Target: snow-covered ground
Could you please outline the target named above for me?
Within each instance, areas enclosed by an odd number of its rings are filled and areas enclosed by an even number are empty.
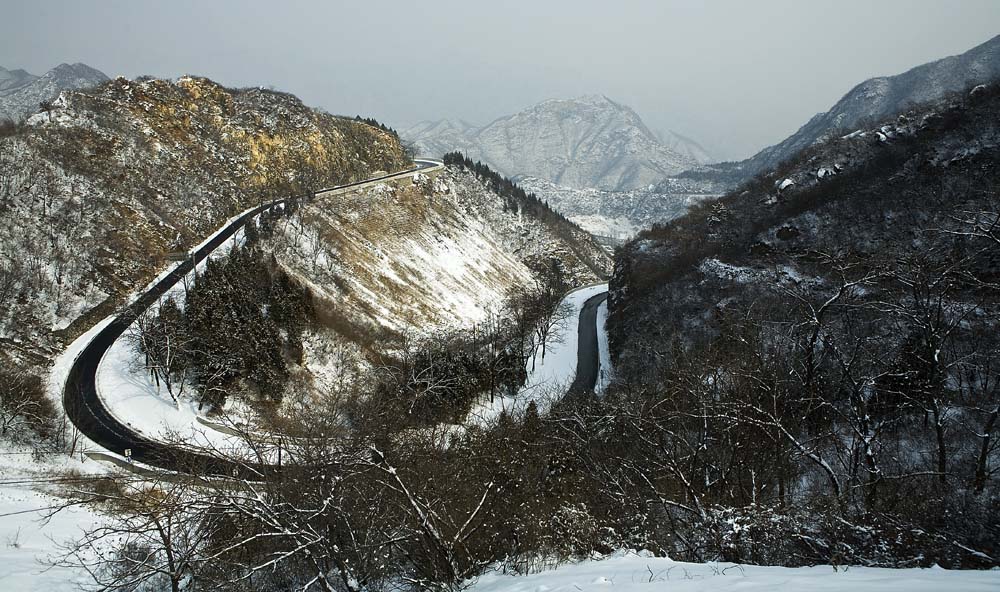
[[[68,476],[65,471],[73,471],[72,477],[83,477],[108,471],[107,465],[93,461],[83,461],[63,455],[53,455],[42,461],[35,460],[30,449],[0,446],[0,565],[0,590],[15,592],[66,592],[80,590],[80,584],[89,580],[82,570],[50,567],[45,561],[59,552],[59,545],[78,538],[82,529],[91,527],[101,520],[100,515],[80,506],[68,507],[49,517],[51,509],[67,501],[44,491],[55,486],[53,479]]]
[[[107,408],[117,419],[137,432],[153,440],[174,442],[183,441],[192,446],[207,447],[232,454],[245,448],[245,442],[241,438],[212,429],[198,421],[199,411],[196,404],[186,397],[180,397],[176,404],[163,386],[154,384],[126,335],[115,342],[102,359],[97,375],[98,393]],[[111,451],[120,454],[124,451]]]
[[[968,592],[983,592],[1000,590],[1000,570],[984,571],[955,571],[936,568],[926,569],[893,569],[819,566],[796,568],[745,566],[723,563],[702,564],[678,562],[627,551],[599,561],[588,561],[562,566],[557,569],[526,576],[515,576],[492,573],[485,575],[469,588],[469,592],[625,592],[664,591],[677,592],[768,591],[797,592],[838,592],[848,590],[852,592],[938,592],[949,590]]]
[[[515,397],[496,397],[492,403],[487,399],[472,408],[469,415],[470,420],[486,423],[498,416],[502,411],[515,412],[525,409],[530,401],[535,401],[539,411],[544,412],[552,402],[563,395],[575,378],[578,350],[580,314],[584,304],[590,298],[608,290],[608,285],[604,283],[578,289],[566,295],[562,303],[569,305],[570,312],[553,330],[543,358],[541,348],[535,352],[534,358],[527,361],[528,380]],[[601,351],[601,369],[611,362],[607,353],[607,338],[599,309],[598,314],[598,340]]]
[[[202,412],[187,394],[183,394],[175,401],[162,384],[156,384],[141,362],[127,331],[106,353],[99,366],[97,376],[98,393],[108,409],[119,421],[151,439],[167,442],[183,441],[190,445],[210,448],[234,455],[247,448],[241,437],[212,428],[214,423],[203,421]],[[202,273],[208,260],[226,257],[234,247],[246,241],[244,231],[240,229],[197,265],[197,273]],[[183,309],[186,294],[185,285],[195,281],[195,272],[190,272],[184,279],[173,286],[150,310],[155,313],[163,299],[171,298]],[[228,226],[247,212],[232,217],[221,227],[191,250],[196,251],[212,240]],[[171,271],[172,266],[163,270],[155,280],[131,296],[132,301]],[[75,342],[73,348],[81,349],[96,332],[92,330]],[[65,380],[65,370],[60,369],[49,382],[61,386]],[[76,355],[65,354],[70,365]],[[373,297],[372,301],[377,304],[378,299]],[[112,319],[102,321],[102,326]],[[377,184],[376,189],[386,184]]]

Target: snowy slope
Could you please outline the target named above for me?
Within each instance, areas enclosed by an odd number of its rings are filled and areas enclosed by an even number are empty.
[[[378,128],[311,110],[291,95],[257,89],[230,90],[205,79],[185,77],[175,81],[117,79],[90,90],[63,91],[50,114],[35,114],[17,134],[0,138],[0,177],[12,180],[0,218],[0,270],[14,281],[12,297],[0,310],[0,337],[19,346],[6,349],[2,356],[40,373],[64,344],[115,310],[129,292],[153,279],[170,253],[181,251],[202,240],[230,216],[271,197],[295,192],[289,185],[289,171],[298,171],[320,187],[369,176],[377,170],[399,170],[406,163],[396,138]],[[303,161],[311,163],[313,169],[301,169]]]
[[[361,192],[321,196],[278,224],[274,238],[268,241],[280,264],[319,297],[322,306],[353,323],[369,327],[371,332],[428,333],[447,327],[467,326],[480,320],[487,310],[498,306],[513,289],[532,285],[535,262],[557,262],[576,286],[599,279],[591,265],[601,268],[609,262],[605,253],[587,237],[582,241],[589,249],[586,258],[573,251],[563,235],[569,233],[585,234],[568,226],[556,230],[536,218],[506,211],[504,200],[469,173],[449,168],[433,179],[421,174],[411,183],[380,184]]]
[[[84,462],[58,454],[35,461],[34,453],[25,448],[14,448],[0,444],[0,560],[0,590],[23,592],[64,592],[77,591],[89,579],[83,570],[50,567],[45,561],[59,553],[59,546],[78,537],[82,529],[91,527],[101,521],[101,515],[81,506],[68,507],[49,517],[51,508],[64,504],[67,500],[59,495],[53,480],[69,477],[77,478],[106,473],[107,467],[95,461]]]
[[[667,178],[652,186],[622,191],[608,191],[590,188],[582,189],[557,184],[535,177],[529,177],[518,180],[520,185],[540,198],[572,221],[593,234],[620,239],[625,239],[654,224],[667,222],[687,212],[688,208],[704,200],[718,197],[722,192],[721,185],[684,179]]]
[[[969,592],[986,592],[1000,589],[1000,571],[952,571],[940,569],[890,569],[855,567],[835,569],[830,566],[787,568],[716,563],[702,564],[678,562],[637,553],[621,553],[606,559],[561,566],[557,569],[526,576],[515,576],[493,573],[483,576],[469,588],[469,592],[719,592],[728,591],[751,592],[843,592],[939,592],[946,590]]]
[[[65,501],[27,488],[15,487],[2,487],[0,491],[0,516],[4,516],[0,528],[0,590],[23,592],[60,592],[78,591],[89,579],[84,571],[65,568],[50,568],[44,561],[58,553],[57,543],[65,543],[80,535],[80,528],[94,524],[100,518],[86,509],[76,507],[61,511],[50,520],[44,520],[45,512],[40,510]]]

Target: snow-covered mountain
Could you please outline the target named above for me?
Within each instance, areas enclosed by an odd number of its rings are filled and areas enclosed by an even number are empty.
[[[706,171],[720,173],[736,184],[762,171],[770,169],[810,146],[837,134],[842,135],[862,126],[865,121],[878,120],[901,111],[909,106],[939,99],[949,93],[963,90],[978,84],[987,83],[1000,78],[1000,35],[959,55],[948,57],[918,66],[898,75],[872,78],[857,85],[827,111],[815,115],[795,133],[779,143],[764,149],[749,159],[739,162],[705,167]]]
[[[665,144],[649,129],[632,109],[601,95],[589,95],[577,98],[549,100],[509,116],[502,117],[483,127],[476,127],[464,122],[441,121],[420,123],[402,132],[402,136],[415,144],[420,152],[432,155],[458,150],[512,177],[529,176],[576,188],[597,188],[605,190],[624,190],[642,187],[696,165],[705,158],[705,150],[686,138],[672,133]]]
[[[480,127],[461,120],[453,120],[444,119],[436,121],[425,121],[418,123],[402,132],[403,138],[414,143],[421,154],[437,156],[456,150],[468,154],[475,149],[475,134],[479,131]]]
[[[10,91],[24,86],[29,84],[38,78],[22,69],[8,70],[0,66],[0,92]]]
[[[21,69],[9,70],[0,67],[0,119],[22,120],[39,111],[41,101],[54,100],[63,90],[72,90],[91,87],[110,80],[105,74],[87,65],[80,63],[70,65],[63,63],[40,76],[35,76]]]
[[[317,179],[317,184],[364,178],[379,170],[398,170],[407,165],[395,137],[372,126],[314,112],[292,96],[258,89],[229,90],[203,78],[184,77],[177,81],[117,79],[94,89],[64,91],[53,102],[52,112],[29,117],[25,126],[0,141],[0,197],[5,205],[0,217],[0,277],[17,297],[0,308],[0,337],[26,344],[17,361],[40,363],[63,342],[111,311],[125,294],[145,284],[162,269],[164,253],[181,251],[200,242],[234,213],[258,203],[262,195],[291,194],[288,171],[306,172],[306,162],[329,176],[332,170],[340,177]]]

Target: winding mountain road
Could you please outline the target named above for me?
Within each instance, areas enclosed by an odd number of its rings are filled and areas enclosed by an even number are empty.
[[[260,213],[280,206],[299,198],[290,198],[270,202],[248,210],[230,222],[176,267],[141,294],[86,343],[71,365],[63,388],[63,401],[67,414],[76,427],[93,442],[113,453],[121,455],[129,449],[133,460],[157,468],[205,476],[215,475],[254,478],[274,470],[273,466],[256,463],[244,463],[213,454],[208,450],[178,442],[169,444],[146,437],[118,419],[107,407],[98,392],[97,373],[104,356],[140,314],[156,302],[201,262]],[[594,390],[600,366],[597,320],[598,307],[607,297],[607,292],[601,292],[587,299],[582,307],[578,321],[579,333],[576,374],[568,394],[583,394]],[[440,169],[444,164],[430,160],[415,160],[414,168],[319,191],[317,195],[337,191],[360,188],[373,183],[400,178],[419,172]]]
[[[258,474],[267,468],[239,464],[191,447],[169,446],[142,436],[120,421],[107,409],[98,393],[96,375],[102,359],[114,342],[121,337],[137,316],[154,303],[198,264],[257,215],[268,210],[298,199],[294,197],[273,201],[250,209],[228,224],[183,262],[140,295],[86,344],[69,369],[63,391],[63,401],[67,414],[79,431],[100,446],[119,455],[130,449],[133,460],[164,469],[188,472],[196,471],[205,475],[233,475]],[[436,170],[444,166],[438,161],[420,159],[414,160],[415,168],[334,187],[318,192],[317,195],[343,190],[361,188],[370,184],[404,177],[420,171]]]
[[[597,320],[597,314],[600,304],[607,299],[608,293],[606,291],[586,299],[579,316],[577,364],[575,378],[569,389],[569,394],[574,395],[589,393],[593,393],[597,381],[600,363]]]

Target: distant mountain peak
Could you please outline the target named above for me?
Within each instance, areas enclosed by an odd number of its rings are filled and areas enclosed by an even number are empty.
[[[556,106],[564,108],[569,107],[581,107],[610,108],[619,110],[632,111],[629,107],[615,101],[603,94],[586,94],[571,98],[554,98],[543,101],[531,107],[522,110],[522,112],[550,108]]]
[[[514,114],[503,116],[484,126],[478,127],[449,122],[421,123],[403,131],[403,136],[417,144],[419,150],[431,156],[455,150],[462,151],[472,158],[485,161],[492,167],[511,177],[530,176],[572,187],[617,190],[644,187],[699,163],[689,150],[678,149],[686,140],[676,138],[675,147],[662,143],[630,107],[597,93],[570,98],[559,98],[543,101]]]
[[[8,70],[0,66],[0,96],[5,93],[29,84],[39,77],[33,75],[22,69]]]
[[[10,75],[28,77],[33,76],[24,69],[20,69],[8,70],[0,66],[0,73],[6,73]]]
[[[91,87],[109,80],[105,74],[83,63],[61,63],[41,76],[35,76],[22,69],[8,70],[0,67],[0,119],[23,119],[38,111],[40,102],[55,99],[62,91]]]
[[[572,103],[603,105],[609,104],[618,107],[622,106],[620,104],[612,100],[604,94],[598,93],[589,93],[573,98],[565,99],[554,99],[557,101]]]

